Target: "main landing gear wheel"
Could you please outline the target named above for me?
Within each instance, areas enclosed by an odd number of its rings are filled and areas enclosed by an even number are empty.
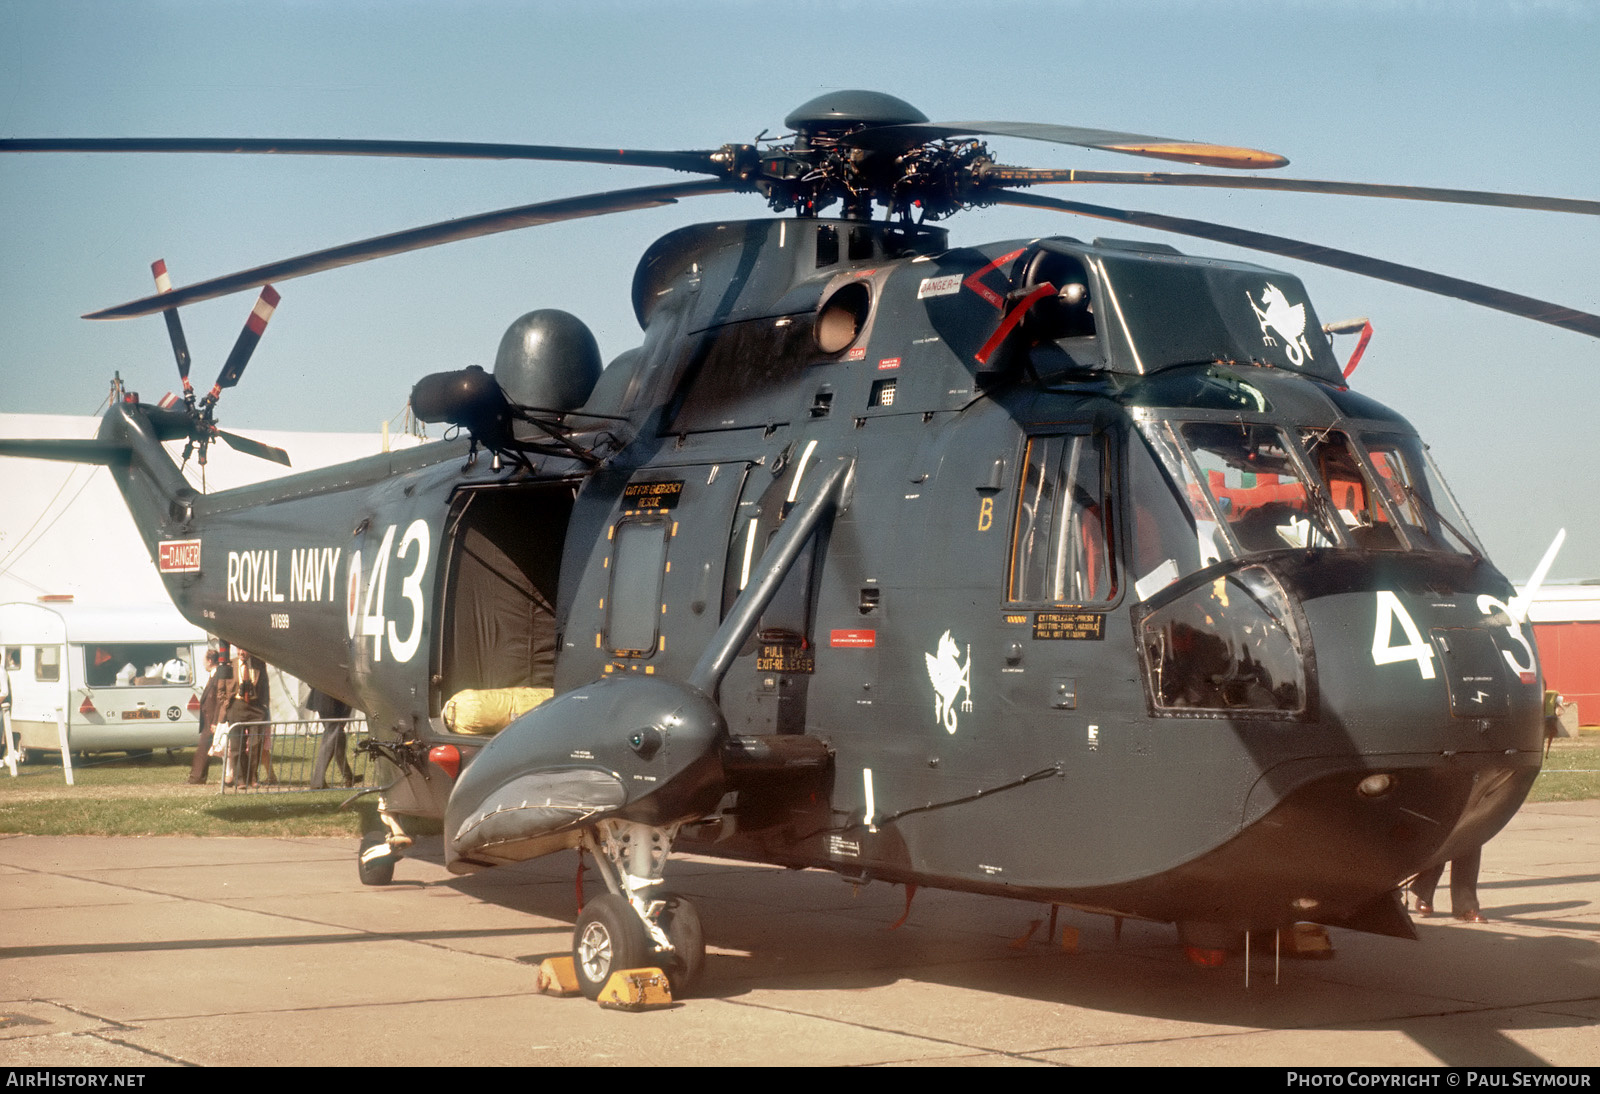
[[[625,898],[612,893],[603,893],[587,902],[575,924],[573,950],[574,965],[580,988],[587,999],[596,1000],[613,971],[649,965],[651,951],[642,921]]]
[[[665,904],[656,921],[674,947],[664,964],[674,998],[682,998],[692,993],[698,984],[705,962],[705,943],[700,919],[695,905],[685,897],[671,894],[665,898]]]
[[[382,832],[370,832],[363,837],[358,854],[358,874],[362,884],[372,886],[383,886],[391,883],[399,856],[389,844],[386,834]]]

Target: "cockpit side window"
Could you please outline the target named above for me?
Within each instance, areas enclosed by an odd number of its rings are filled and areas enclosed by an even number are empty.
[[[1107,438],[1084,434],[1029,437],[1014,524],[1012,560],[1008,583],[1008,600],[1017,603],[1083,604],[1111,601],[1118,591],[1108,490],[1109,463]]]
[[[1144,601],[1177,579],[1216,560],[1215,523],[1204,506],[1205,518],[1197,521],[1193,507],[1199,491],[1165,424],[1146,427],[1129,445],[1129,538],[1134,589],[1137,598]],[[1172,478],[1162,468],[1173,468]]]
[[[1481,549],[1468,523],[1416,438],[1397,435],[1367,433],[1362,435],[1374,468],[1382,483],[1382,488],[1416,549],[1480,555]]]

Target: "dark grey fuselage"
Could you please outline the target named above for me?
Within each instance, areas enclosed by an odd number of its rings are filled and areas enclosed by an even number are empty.
[[[1195,520],[1159,438],[1273,431],[1308,481],[1318,438],[1336,434],[1376,484],[1384,438],[1415,437],[1400,417],[1345,388],[1299,281],[1278,272],[1112,242],[1026,241],[950,250],[936,231],[801,219],[700,226],[667,237],[646,253],[633,291],[645,342],[608,367],[578,422],[603,463],[541,455],[530,472],[444,443],[205,497],[148,478],[138,455],[120,471],[149,543],[200,540],[199,570],[165,574],[175,601],[197,623],[366,710],[380,736],[456,746],[469,765],[484,739],[448,732],[440,708],[459,689],[531,682],[498,662],[537,662],[558,695],[613,677],[686,681],[787,514],[826,467],[849,462],[849,479],[712,695],[725,726],[715,778],[697,789],[677,846],[701,852],[965,890],[1058,900],[1113,912],[1250,929],[1309,919],[1404,934],[1387,895],[1410,874],[1499,829],[1539,769],[1541,693],[1529,633],[1502,612],[1512,588],[1461,534],[1446,548],[1397,531],[1379,548],[1328,488],[1308,491],[1324,529],[1265,548]],[[1093,568],[1093,581],[1041,593],[1021,579],[1019,556],[1034,511],[1027,462],[1045,449],[1094,455],[1093,544],[1060,537],[1053,573]],[[1092,308],[1079,318],[1035,324],[1028,292],[1063,271],[1082,276]],[[390,795],[398,810],[443,813],[451,779],[429,764]],[[862,285],[843,345],[818,332],[837,293]],[[1206,649],[1234,651],[1205,671],[1185,667],[1183,642],[1214,624]],[[139,434],[143,409],[114,407],[101,434],[112,441]],[[496,566],[516,592],[517,620],[497,622]],[[1237,643],[1228,635],[1247,589],[1264,590]],[[1398,491],[1377,523],[1402,524]],[[493,761],[512,777],[519,761],[502,747]],[[1193,624],[1166,621],[1185,597]],[[779,755],[749,759],[780,737]]]

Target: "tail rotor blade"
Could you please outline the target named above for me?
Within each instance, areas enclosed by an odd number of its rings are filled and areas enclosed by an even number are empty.
[[[193,391],[189,376],[191,358],[176,307],[163,310],[163,314],[183,386],[185,399],[192,405],[193,401]],[[159,295],[172,292],[172,284],[164,259],[157,259],[151,267]]]
[[[224,442],[237,451],[271,461],[287,467],[291,466],[290,458],[284,450],[228,431],[218,430],[217,434]]]
[[[280,294],[269,284],[264,287],[233,348],[208,398],[209,402],[214,402],[223,389],[235,386],[257,345],[280,300]]]

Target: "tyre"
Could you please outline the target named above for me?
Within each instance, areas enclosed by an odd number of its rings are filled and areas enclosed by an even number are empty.
[[[396,863],[399,857],[389,846],[385,835],[379,831],[363,836],[358,854],[358,874],[362,884],[372,886],[388,885],[392,882]]]
[[[673,952],[664,965],[674,999],[691,995],[699,983],[705,962],[705,943],[700,919],[695,905],[687,898],[673,894],[665,897],[665,905],[656,920],[673,946]]]
[[[617,894],[605,893],[595,897],[585,905],[574,928],[573,955],[576,973],[582,993],[590,1000],[596,999],[613,971],[649,965],[649,949],[643,924],[628,902]]]

